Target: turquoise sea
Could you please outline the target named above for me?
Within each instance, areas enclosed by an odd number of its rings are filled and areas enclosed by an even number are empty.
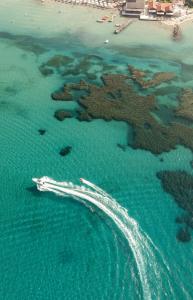
[[[65,16],[65,9],[48,4],[42,6],[40,2],[33,0],[19,1],[10,0],[0,5],[0,179],[0,300],[11,300],[91,299],[98,300],[151,299],[193,299],[193,234],[190,242],[184,243],[178,241],[175,236],[179,226],[174,219],[183,213],[170,194],[164,192],[156,173],[162,170],[184,170],[193,174],[190,162],[193,158],[191,150],[180,145],[174,150],[157,155],[148,151],[125,146],[124,151],[116,144],[127,145],[133,140],[133,129],[124,122],[112,121],[108,122],[98,119],[86,122],[71,118],[60,122],[54,116],[56,109],[76,110],[79,106],[76,101],[63,102],[51,100],[50,95],[68,82],[77,82],[81,79],[85,79],[88,72],[97,76],[91,82],[101,85],[100,76],[108,69],[111,74],[128,73],[128,64],[143,70],[174,72],[179,77],[171,83],[162,83],[156,96],[158,104],[171,108],[177,106],[181,89],[186,87],[193,88],[193,48],[188,36],[193,26],[185,27],[183,40],[176,43],[170,40],[170,32],[156,25],[147,25],[149,32],[143,35],[144,23],[134,24],[120,37],[111,36],[112,25],[108,24],[104,31],[110,41],[109,45],[104,45],[105,35],[95,28],[96,36],[88,26],[98,26],[88,10],[72,8]],[[99,186],[115,198],[117,202],[128,210],[129,217],[137,224],[131,233],[131,240],[127,239],[107,216],[97,209],[92,210],[70,198],[64,198],[51,194],[38,192],[31,178],[46,175],[52,177],[56,180],[78,182],[80,177],[85,178]],[[56,55],[64,55],[71,58],[70,65],[55,68],[53,74],[44,77],[38,68]],[[69,145],[73,148],[71,153],[63,158],[59,153],[62,148]],[[129,42],[132,31],[139,32],[140,42],[134,41],[135,33]],[[70,14],[73,24],[79,23],[71,32],[69,28]],[[162,113],[162,117],[165,121],[169,119],[166,108]],[[63,22],[58,20],[61,15],[61,9],[64,16]],[[84,18],[87,12],[89,16],[87,25]],[[40,135],[39,128],[46,131],[44,135]],[[90,63],[82,63],[88,56]],[[80,22],[76,19],[80,12]],[[160,38],[154,37],[160,32]],[[76,69],[76,74],[69,70]]]

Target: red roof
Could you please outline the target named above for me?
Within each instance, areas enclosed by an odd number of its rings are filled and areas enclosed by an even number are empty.
[[[155,1],[150,0],[148,4],[148,9],[156,9],[158,11],[163,11],[167,12],[168,11],[172,11],[172,3],[157,2]]]

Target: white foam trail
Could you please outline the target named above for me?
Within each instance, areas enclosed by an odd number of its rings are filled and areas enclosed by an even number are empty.
[[[37,184],[38,189],[42,191],[49,191],[54,193],[60,196],[70,196],[76,199],[81,199],[95,205],[110,217],[122,232],[126,238],[128,242],[133,253],[138,270],[140,279],[142,286],[144,299],[151,299],[155,297],[160,298],[159,295],[160,292],[158,286],[154,287],[154,290],[152,290],[151,285],[152,276],[153,276],[154,282],[157,281],[157,285],[159,284],[161,279],[157,265],[155,261],[154,255],[149,245],[148,240],[144,234],[141,231],[136,221],[128,215],[127,210],[122,207],[109,195],[101,189],[88,181],[84,179],[81,179],[82,182],[94,190],[88,189],[90,188],[83,189],[83,186],[78,186],[71,183],[65,182],[58,182],[48,177],[43,177],[39,179],[33,179]],[[157,294],[155,296],[155,289],[157,290]]]

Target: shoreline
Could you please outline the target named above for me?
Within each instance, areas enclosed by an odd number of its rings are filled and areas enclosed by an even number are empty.
[[[161,21],[161,23],[166,25],[169,26],[173,26],[177,24],[178,25],[192,23],[193,21],[193,10],[192,13],[188,15],[181,17],[176,18],[172,18],[169,20],[165,20]]]
[[[72,2],[65,2],[53,0],[49,0],[45,2],[45,0],[41,0],[41,4],[45,5],[50,4],[55,5],[55,4],[60,6],[60,8],[64,8],[62,7],[65,6],[72,8],[74,7],[76,8],[80,7],[82,8],[86,8],[93,11],[98,10],[96,11],[112,14],[116,14],[116,15],[119,19],[120,20],[130,20],[134,19],[135,21],[148,22],[153,22],[153,23],[165,25],[165,29],[171,28],[173,26],[178,25],[182,25],[186,24],[187,25],[193,23],[193,9],[192,9],[190,14],[176,18],[172,18],[163,20],[158,20],[154,21],[148,20],[147,21],[141,20],[137,18],[130,18],[122,16],[118,7],[117,6],[113,7],[107,7],[97,6],[93,4],[88,5],[83,3],[76,3],[71,1],[77,1],[75,0],[69,0]]]
[[[121,24],[125,23],[130,19],[119,15],[119,9],[104,9],[87,6],[67,4],[50,0],[43,3],[39,1],[29,0],[24,6],[22,0],[17,0],[17,5],[21,4],[21,8],[15,15],[10,9],[13,5],[13,0],[8,0],[8,3],[0,4],[1,32],[8,32],[21,35],[30,35],[37,38],[50,39],[54,36],[58,38],[61,42],[65,35],[70,36],[76,40],[81,41],[82,44],[92,48],[105,48],[117,51],[119,49],[131,53],[132,49],[140,49],[140,47],[156,47],[156,49],[163,49],[164,53],[173,53],[172,57],[178,55],[185,61],[189,60],[192,61],[192,56],[188,49],[192,48],[193,37],[191,36],[192,26],[191,22],[183,22],[189,26],[183,26],[183,43],[179,42],[175,43],[175,51],[173,51],[174,43],[171,37],[172,33],[172,26],[164,22],[159,21],[155,22],[150,22],[136,19],[124,31],[117,35],[113,33],[116,28],[115,24]],[[113,14],[117,14],[112,22],[105,21],[103,24],[96,21],[106,15],[110,16]],[[150,53],[151,57],[155,57],[154,52]],[[110,42],[105,44],[106,39]],[[9,15],[5,13],[9,11]],[[188,54],[184,55],[185,51]]]

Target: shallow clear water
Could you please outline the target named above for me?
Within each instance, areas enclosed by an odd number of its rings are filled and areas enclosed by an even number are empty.
[[[106,36],[111,34],[112,28],[108,27],[98,33],[93,16],[86,17],[85,11],[81,11],[80,24],[81,29],[77,26],[67,30],[71,26],[70,9],[77,16],[78,12],[76,8],[68,8],[67,19],[63,23],[58,17],[58,7],[41,6],[38,2],[30,0],[21,5],[21,1],[8,1],[0,6],[0,17],[1,31],[9,34],[0,34],[0,119],[1,155],[0,174],[1,178],[0,259],[0,299],[144,299],[143,286],[139,275],[140,271],[131,250],[131,246],[113,223],[101,212],[97,210],[93,212],[69,198],[59,198],[50,194],[42,194],[37,192],[30,178],[47,175],[58,180],[70,180],[76,183],[81,176],[99,185],[115,198],[120,204],[128,209],[128,213],[139,225],[142,234],[152,240],[151,252],[138,252],[147,263],[144,271],[149,274],[151,291],[149,295],[149,299],[193,299],[192,241],[186,244],[179,243],[175,237],[178,226],[174,221],[180,210],[170,195],[164,192],[155,173],[160,170],[175,170],[182,169],[192,173],[189,162],[193,159],[191,151],[180,146],[175,150],[156,156],[147,151],[133,149],[129,147],[124,151],[117,147],[117,143],[126,145],[133,131],[123,122],[96,120],[89,123],[79,121],[73,118],[60,122],[53,117],[55,110],[61,108],[74,109],[76,104],[51,101],[50,94],[62,86],[64,82],[76,82],[81,78],[85,78],[85,69],[79,69],[80,73],[75,76],[67,72],[63,76],[61,70],[51,76],[45,77],[39,72],[39,66],[55,54],[63,54],[73,57],[73,65],[78,65],[86,55],[95,54],[104,59],[100,65],[90,64],[89,71],[97,75],[96,83],[107,65],[112,65],[111,73],[126,73],[128,63],[140,69],[153,68],[157,71],[173,71],[180,77],[173,83],[174,87],[192,87],[191,71],[182,64],[182,59],[189,62],[193,60],[189,41],[186,37],[188,31],[184,31],[184,44],[173,44],[170,40],[168,30],[156,28],[154,33],[152,24],[147,25],[152,34],[137,43],[135,33],[128,42],[126,32],[117,39],[112,35],[112,43],[106,47],[103,43]],[[177,101],[175,91],[158,97],[159,102],[175,106]],[[66,157],[59,156],[59,151],[66,145],[72,145],[72,152]],[[135,23],[133,30],[143,36],[142,23]],[[38,129],[45,129],[46,133],[42,136],[38,133]],[[87,22],[93,29],[86,31]],[[187,54],[182,57],[182,47]],[[159,31],[160,39],[155,37]],[[164,158],[164,162],[160,162],[160,157]],[[53,9],[52,19],[48,19],[51,15]],[[163,89],[168,84],[162,84]],[[133,32],[132,27],[127,30]],[[96,11],[99,15],[104,13]]]

